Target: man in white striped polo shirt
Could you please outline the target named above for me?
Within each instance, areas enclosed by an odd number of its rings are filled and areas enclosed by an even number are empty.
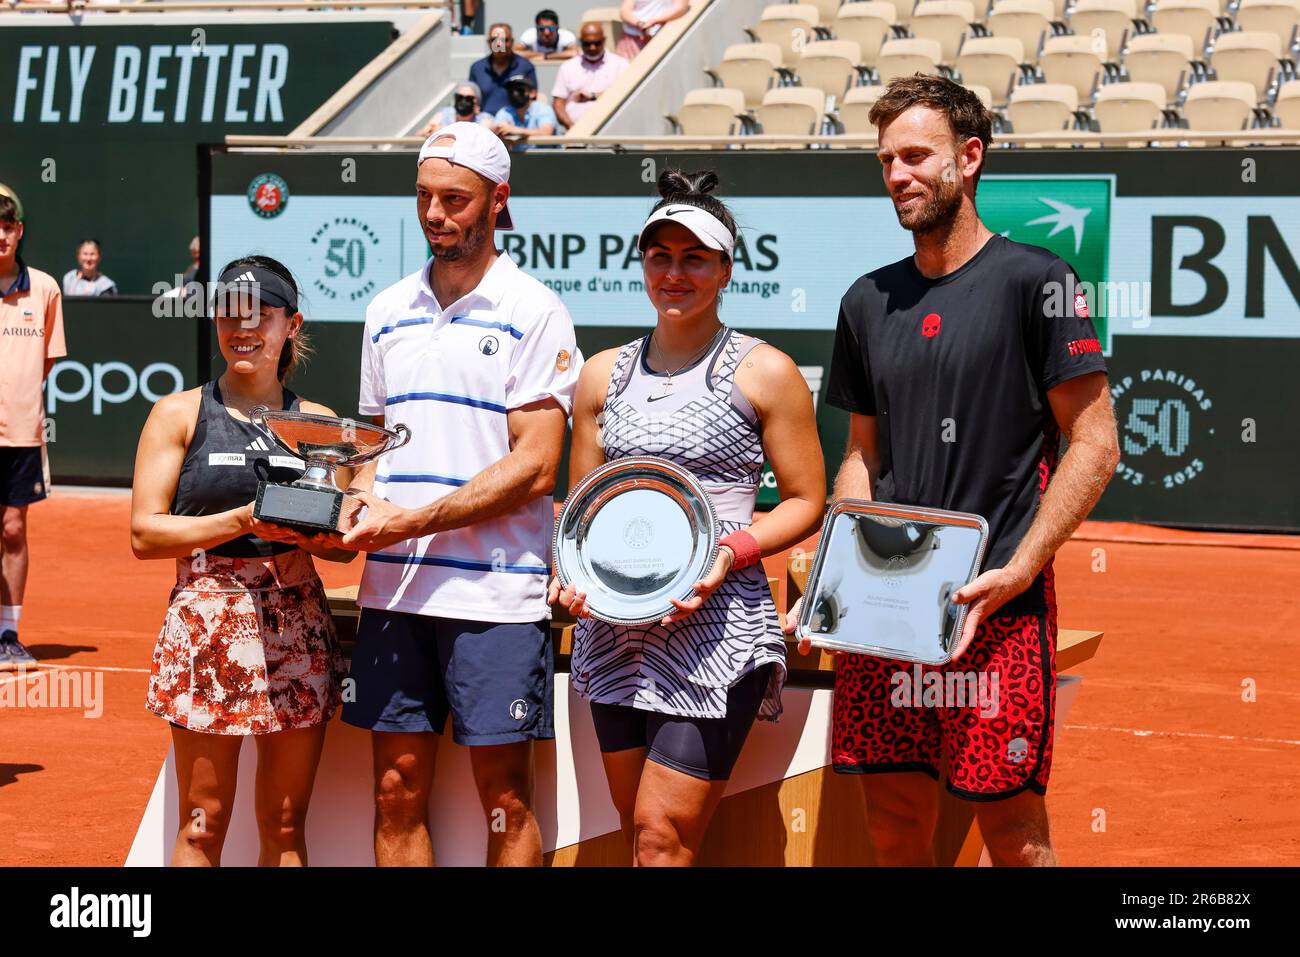
[[[375,859],[380,864],[432,864],[427,814],[438,740],[450,712],[456,742],[468,746],[488,826],[489,864],[541,864],[540,833],[531,809],[532,740],[553,738],[553,661],[545,596],[553,521],[552,497],[580,362],[571,318],[555,294],[494,248],[494,228],[513,228],[507,205],[510,159],[499,138],[482,126],[457,122],[433,134],[418,154],[417,210],[433,255],[423,268],[377,295],[366,312],[359,411],[391,426],[403,422],[412,430],[411,442],[367,467],[353,483],[368,508],[343,542],[369,552],[359,597],[362,613],[352,667],[356,700],[345,704],[343,721],[372,731],[376,781]]]

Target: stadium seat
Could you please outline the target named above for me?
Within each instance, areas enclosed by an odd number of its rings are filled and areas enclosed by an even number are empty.
[[[805,86],[773,88],[766,93],[761,104],[755,111],[762,133],[773,134],[808,135],[819,133],[825,112],[826,95],[823,91]]]
[[[1012,87],[1017,81],[1024,58],[1023,47],[1019,39],[1012,37],[967,37],[956,58],[955,65],[965,86],[984,86],[991,92],[992,106],[1000,108],[1006,105]]]
[[[962,85],[974,93],[986,109],[992,109],[992,97],[991,92],[988,87],[980,84],[964,84]]]
[[[1169,33],[1182,34],[1190,37],[1198,57],[1202,54],[1217,25],[1219,10],[1217,0],[1157,0],[1156,5],[1149,18],[1157,33]]]
[[[614,50],[623,36],[622,21],[619,6],[614,7],[592,8],[585,11],[580,19],[579,24],[590,22],[598,23],[604,28],[607,49]]]
[[[1236,25],[1239,30],[1271,32],[1277,34],[1285,46],[1289,46],[1294,33],[1300,24],[1300,0],[1242,0],[1236,12]]]
[[[1054,14],[1052,0],[998,0],[988,15],[988,30],[995,36],[1008,36],[1018,38],[1023,45],[1026,59],[1030,62],[1036,61],[1043,33],[1050,37],[1053,32],[1051,25]]]
[[[1124,133],[1145,131],[1160,127],[1167,101],[1164,87],[1157,83],[1137,82],[1130,81],[1103,85],[1097,89],[1093,110],[1100,133]]]
[[[708,72],[721,86],[742,91],[747,107],[757,106],[766,92],[774,83],[777,68],[781,66],[782,56],[781,50],[777,45],[768,43],[748,43],[729,46],[724,52],[723,58],[716,68]]]
[[[1069,15],[1069,24],[1075,35],[1090,36],[1099,31],[1105,36],[1105,50],[1104,59],[1108,62],[1118,62],[1125,37],[1135,32],[1133,21],[1140,16],[1136,0],[1078,0]]]
[[[1130,37],[1124,61],[1125,69],[1133,81],[1158,83],[1162,86],[1168,100],[1175,100],[1182,84],[1189,80],[1193,69],[1191,61],[1196,58],[1191,38],[1182,34],[1150,33]]]
[[[858,134],[873,134],[876,128],[868,120],[870,108],[885,91],[885,87],[878,85],[851,87],[845,94],[840,104],[839,117],[845,133]]]
[[[829,40],[810,43],[804,49],[797,64],[797,74],[801,85],[818,89],[838,98],[853,84],[857,76],[857,67],[860,62],[860,50],[857,43],[849,40]]]
[[[1209,61],[1218,79],[1224,81],[1242,81],[1250,83],[1256,91],[1256,99],[1264,99],[1277,69],[1282,47],[1280,39],[1276,33],[1232,31],[1221,33],[1217,38]]]
[[[1089,102],[1096,85],[1100,82],[1099,76],[1104,70],[1104,58],[1100,55],[1092,38],[1086,35],[1048,37],[1045,41],[1039,60],[1039,67],[1046,82],[1050,84],[1068,84],[1074,88],[1081,102]]]
[[[817,7],[812,4],[776,4],[764,8],[760,21],[748,30],[756,42],[777,44],[782,52],[782,62],[788,67],[793,68],[799,56],[796,46],[800,47],[817,39],[816,29],[820,17]]]
[[[1078,107],[1078,97],[1073,85],[1043,83],[1019,85],[1013,89],[1006,112],[1014,133],[1037,133],[1072,129]]]
[[[879,2],[860,2],[846,4],[840,8],[837,18],[833,21],[833,30],[837,39],[857,42],[860,48],[861,62],[874,69],[879,51],[884,41],[894,36],[892,28],[897,18],[895,8],[891,3]]]
[[[895,22],[901,25],[907,24],[910,20],[914,8],[919,0],[882,0],[888,5],[892,6],[895,11]]]
[[[726,136],[734,133],[739,118],[746,113],[745,96],[740,90],[715,87],[688,90],[681,107],[675,115],[669,117],[685,136]]]
[[[890,79],[900,76],[907,76],[918,72],[931,75],[941,74],[939,67],[942,59],[940,44],[936,40],[925,38],[901,38],[888,40],[882,47],[877,60],[876,70],[880,85],[887,85]]]
[[[1231,131],[1246,128],[1252,118],[1256,100],[1253,85],[1243,81],[1210,81],[1194,84],[1188,88],[1186,100],[1183,105],[1183,113],[1189,129],[1205,131]]]
[[[841,5],[842,0],[809,0],[810,3],[817,8],[819,16],[819,23],[828,24],[832,22],[835,18],[838,10]]]
[[[975,18],[974,7],[970,0],[921,0],[913,11],[909,26],[914,37],[934,39],[940,43],[942,62],[950,64],[956,55],[963,36],[972,32],[971,24]]]
[[[1293,80],[1280,87],[1273,109],[1274,114],[1282,128],[1300,131],[1300,80]]]

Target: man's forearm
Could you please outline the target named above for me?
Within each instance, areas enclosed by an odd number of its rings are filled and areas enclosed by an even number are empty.
[[[837,473],[832,490],[832,498],[837,500],[845,498],[867,500],[873,500],[872,482],[878,463],[868,463],[861,450],[856,448],[848,450]]]
[[[516,449],[500,460],[477,474],[457,490],[417,510],[420,528],[416,535],[426,535],[470,525],[500,517],[521,507],[539,496],[550,493],[554,487],[554,470],[537,454]]]
[[[1030,579],[1034,578],[1089,514],[1114,474],[1114,458],[1104,447],[1083,442],[1071,444],[1050,481],[1031,525],[1007,566],[1019,569]]]

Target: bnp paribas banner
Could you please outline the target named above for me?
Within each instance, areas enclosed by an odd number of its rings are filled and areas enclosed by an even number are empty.
[[[429,253],[411,195],[306,194],[280,174],[265,172],[251,176],[242,195],[213,195],[211,208],[214,263],[226,262],[247,251],[250,243],[276,253],[304,283],[318,321],[360,321],[370,297],[424,263]],[[735,196],[729,202],[742,228],[732,282],[724,294],[727,312],[752,329],[833,329],[840,295],[872,264],[881,265],[911,254],[911,236],[897,227],[891,201],[883,196]],[[625,326],[642,324],[653,317],[643,285],[636,234],[653,202],[642,195],[573,197],[534,195],[520,189],[509,202],[516,229],[497,233],[498,246],[523,268],[559,293],[579,326]],[[1115,177],[1082,176],[1069,178],[987,176],[979,188],[981,212],[990,228],[1015,240],[1045,246],[1071,263],[1087,286],[1081,286],[1097,307],[1094,313],[1104,343],[1108,344],[1105,288]]]
[[[994,232],[1049,249],[1074,267],[1107,356],[1125,456],[1096,515],[1180,524],[1300,528],[1300,500],[1275,480],[1300,466],[1300,399],[1287,394],[1260,401],[1260,386],[1300,356],[1300,152],[1216,150],[1022,150],[991,153],[976,196],[980,215]],[[715,168],[743,230],[732,282],[721,307],[725,322],[770,340],[793,356],[813,391],[828,471],[832,475],[842,453],[847,417],[823,402],[840,296],[860,274],[912,254],[912,237],[899,227],[873,154],[846,152],[672,154],[557,154],[536,150],[515,158],[510,205],[518,230],[496,234],[502,250],[561,295],[579,327],[580,345],[587,354],[628,340],[653,324],[634,238],[653,202],[655,174],[667,163],[687,169]],[[213,154],[208,217],[215,263],[257,250],[285,260],[307,291],[306,312],[313,322],[356,324],[373,295],[427,261],[413,196],[414,156],[410,153],[277,155]],[[323,350],[309,376],[343,409],[354,403],[357,326],[323,338],[344,350],[332,359]],[[759,503],[775,502],[775,483],[769,472]]]
[[[102,246],[101,271],[113,279],[122,294],[144,294],[189,268],[189,240],[199,231],[197,146],[222,140],[228,134],[271,134],[291,131],[393,40],[390,21],[229,24],[187,23],[178,15],[170,25],[139,25],[126,16],[52,26],[6,26],[0,33],[0,181],[18,192],[25,208],[27,226],[21,254],[30,263],[58,275],[75,265],[77,243],[95,238]]]

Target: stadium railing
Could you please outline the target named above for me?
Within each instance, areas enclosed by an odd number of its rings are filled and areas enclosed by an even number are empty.
[[[239,10],[263,12],[279,10],[417,8],[450,8],[451,0],[164,0],[160,2],[113,3],[87,0],[87,2],[60,2],[54,3],[22,2],[0,8],[0,12],[53,13],[78,14],[88,12],[131,14],[156,14],[162,12],[193,12]]]
[[[877,136],[857,134],[805,135],[757,134],[741,136],[631,135],[606,136],[602,135],[570,136],[531,137],[528,142],[534,146],[553,146],[568,149],[598,148],[615,151],[622,149],[789,149],[797,146],[848,149],[874,149],[877,145]],[[1217,131],[1160,129],[1134,133],[1101,133],[1086,131],[1062,131],[1027,134],[996,134],[993,145],[995,149],[1036,146],[1127,147],[1136,142],[1176,147],[1190,145],[1300,145],[1300,131],[1274,128]],[[376,148],[417,147],[424,141],[419,137],[295,136],[227,136],[224,143],[231,148],[255,148],[288,149],[372,146]]]

